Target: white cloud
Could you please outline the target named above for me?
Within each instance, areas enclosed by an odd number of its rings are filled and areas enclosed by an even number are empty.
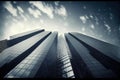
[[[107,28],[108,32],[111,32],[111,27],[107,24],[105,24],[106,28]]]
[[[29,1],[31,2],[28,2],[36,7],[44,13],[48,15],[51,19],[54,17],[53,12],[53,7],[50,5],[44,3],[40,1]]]
[[[84,23],[86,23],[86,18],[84,16],[80,16],[80,20]]]
[[[43,25],[44,21],[41,19],[40,20],[40,21]]]
[[[91,14],[90,15],[90,16],[93,20],[93,15]]]
[[[85,28],[83,26],[82,29],[83,33],[85,30]]]
[[[95,28],[93,24],[90,26],[93,30]]]
[[[109,16],[112,21],[113,18],[113,14],[111,13],[110,12]]]
[[[52,19],[53,17],[54,19],[54,13],[60,15],[60,16],[65,17],[67,16],[67,12],[66,8],[62,5],[58,8],[57,7],[54,8],[51,4],[47,4],[43,2],[39,1],[30,1],[29,3],[36,7],[41,11],[46,14],[48,14],[46,15]],[[58,5],[59,5],[59,1],[55,2],[56,7]]]
[[[86,14],[85,17],[86,19],[90,19],[89,18]]]
[[[13,7],[13,6],[10,1],[6,1],[8,2],[5,2],[4,6],[13,16],[17,16],[17,9]]]
[[[21,16],[24,20],[25,21],[27,21],[27,19],[22,13]]]
[[[62,4],[60,8],[56,8],[55,11],[55,13],[64,17],[68,16],[67,15],[67,12],[65,7],[64,7]]]
[[[97,25],[100,23],[98,21],[100,20],[95,16],[95,21]]]
[[[19,21],[18,20],[14,18],[12,19],[14,23],[15,21],[15,23]]]
[[[36,9],[28,8],[29,13],[33,15],[35,18],[39,18],[40,15],[41,17],[41,12],[40,11]]]
[[[25,21],[27,21],[27,18],[23,15],[24,11],[20,6],[17,6],[17,10],[20,15],[23,19]]]
[[[59,1],[55,1],[55,5],[58,6],[59,5]]]
[[[17,8],[19,12],[20,13],[24,13],[24,10],[19,6],[17,6]]]
[[[99,25],[99,23],[100,22],[96,21],[96,24]]]

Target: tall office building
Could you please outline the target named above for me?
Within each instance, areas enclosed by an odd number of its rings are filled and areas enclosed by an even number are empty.
[[[64,35],[60,35],[59,36],[57,32],[52,32],[41,30],[32,30],[34,31],[25,32],[20,34],[14,35],[10,37],[10,40],[6,40],[5,45],[0,45],[1,47],[5,48],[1,50],[0,57],[0,77],[5,78],[119,78],[120,74],[120,48],[114,45],[101,41],[85,35],[78,33],[65,33]]]

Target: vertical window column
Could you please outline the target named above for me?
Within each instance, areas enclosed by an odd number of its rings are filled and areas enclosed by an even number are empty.
[[[69,52],[67,44],[65,40],[65,38],[62,34],[61,36],[58,36],[58,65],[59,75],[64,78],[75,78],[73,70],[71,64],[70,60],[71,58],[70,52]]]

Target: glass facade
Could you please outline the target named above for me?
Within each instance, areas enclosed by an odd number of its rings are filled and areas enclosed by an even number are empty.
[[[59,69],[58,67],[60,73],[59,73],[61,77],[66,78],[75,78],[74,73],[72,69],[72,66],[70,61],[71,57],[70,52],[69,52],[67,44],[64,36],[62,35],[60,36],[58,36],[58,51],[57,49],[58,53],[58,65]]]
[[[10,35],[10,40],[17,39],[15,38],[23,37],[27,35],[29,35],[34,33],[38,34],[35,32],[39,32],[38,33],[43,31],[45,30],[41,30],[37,29],[35,30],[29,31],[22,33],[11,36]]]
[[[43,32],[41,33],[36,35],[21,42],[15,45],[4,50],[0,55],[0,64],[1,62],[0,67],[4,65],[6,63],[8,63],[21,54],[31,47],[37,42],[41,39],[50,32]]]
[[[85,49],[88,49],[91,56],[92,56],[105,67],[110,70],[111,73],[111,69],[117,76],[120,76],[120,62],[119,55],[118,55],[120,51],[120,48],[117,46],[113,45],[109,43],[104,42],[93,38],[91,37],[76,33],[70,33],[70,35],[76,39],[78,41],[85,47],[87,48]]]
[[[90,51],[85,47],[78,41],[70,35],[65,36],[67,37],[69,41],[73,46],[74,48],[77,52],[78,53],[71,53],[74,54],[79,54],[79,55],[82,59],[86,65],[89,69],[91,73],[93,76],[93,77],[100,78],[117,77],[116,76],[116,75],[112,70],[108,69],[98,61],[91,55],[90,56]]]
[[[27,77],[34,77],[39,68],[48,52],[50,48],[50,46],[51,46],[56,35],[57,34],[53,33],[47,38],[46,39],[46,40],[39,45],[33,52],[20,63],[5,76],[5,77],[9,77],[8,78],[12,76],[13,77],[17,78],[24,77],[22,78]]]
[[[118,59],[115,55],[120,49],[120,48],[116,47],[112,45],[98,40],[78,33],[67,33],[63,35],[58,35],[58,33],[56,32],[51,32],[47,31],[37,32],[40,30],[35,30],[33,31],[24,33],[12,36],[10,40],[17,39],[15,40],[20,39],[18,42],[12,43],[11,42],[12,46],[10,46],[4,50],[0,53],[0,77],[5,78],[118,78],[120,75],[120,68],[119,64],[120,64]],[[102,48],[106,47],[107,47],[106,50]],[[114,55],[114,51],[111,50],[116,50]]]
[[[7,41],[7,46],[10,47],[22,41],[31,37],[44,31],[45,30],[39,30],[35,31],[32,31],[26,32],[16,35],[12,36],[12,38],[11,39]]]

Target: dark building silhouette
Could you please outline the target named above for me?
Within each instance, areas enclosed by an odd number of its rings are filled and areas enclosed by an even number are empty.
[[[1,40],[0,43],[0,53],[5,49],[7,48],[7,40]]]
[[[15,35],[10,37],[10,40],[6,40],[6,41],[7,42],[0,46],[2,49],[2,45],[4,49],[1,50],[0,57],[0,77],[3,78],[119,78],[120,74],[120,48],[114,45],[101,41],[85,35],[78,33],[65,33],[64,35],[60,35],[59,36],[57,32],[52,32],[41,30],[33,30],[35,31],[31,31]]]

